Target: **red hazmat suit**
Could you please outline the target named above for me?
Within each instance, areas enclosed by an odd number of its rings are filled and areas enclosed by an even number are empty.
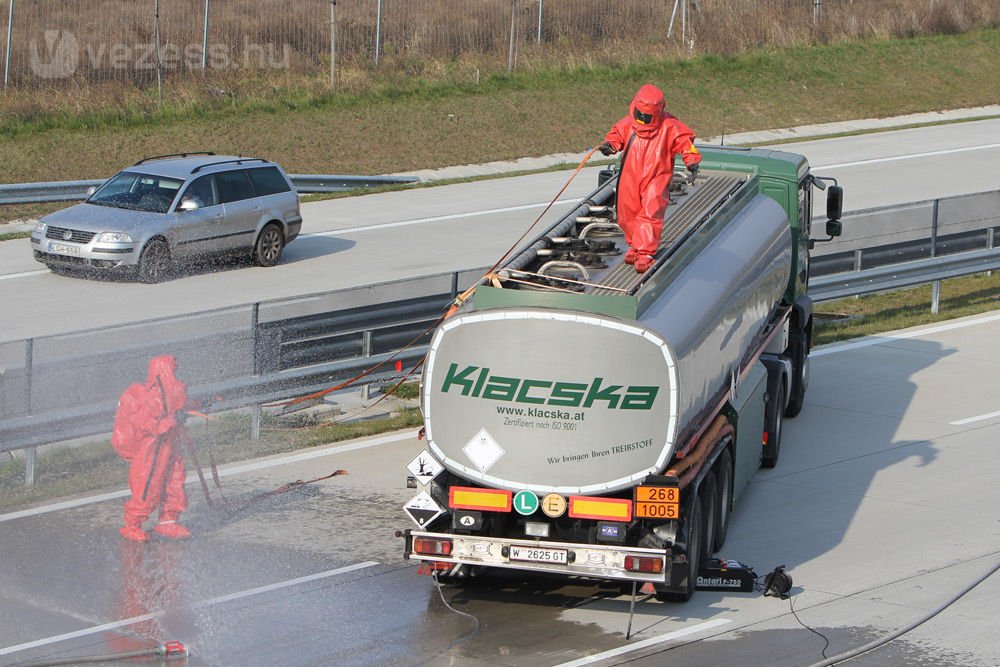
[[[156,532],[167,537],[188,537],[191,533],[177,522],[178,515],[188,507],[184,486],[186,473],[179,432],[183,427],[176,417],[187,405],[186,385],[175,376],[176,360],[172,355],[162,355],[150,359],[148,381],[144,384],[133,384],[122,393],[117,410],[111,444],[123,458],[130,462],[129,479],[131,498],[125,502],[123,536],[136,541],[144,541],[149,538],[140,526],[159,507],[159,521]]]
[[[640,89],[630,104],[629,114],[616,123],[606,135],[606,142],[616,151],[628,150],[622,161],[618,187],[618,221],[633,252],[631,256],[640,270],[640,261],[655,254],[661,237],[664,214],[669,201],[668,191],[673,172],[675,155],[680,154],[685,165],[690,166],[701,162],[701,156],[693,145],[694,133],[684,123],[665,111],[663,92],[655,86],[647,84]],[[637,116],[650,119],[645,124]],[[649,267],[648,259],[641,271]]]

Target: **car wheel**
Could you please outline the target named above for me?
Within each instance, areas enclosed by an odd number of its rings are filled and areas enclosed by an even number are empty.
[[[143,250],[138,263],[138,276],[141,281],[148,284],[158,283],[165,278],[169,271],[170,265],[170,255],[168,246],[163,239],[152,239]]]
[[[281,229],[278,225],[272,223],[265,226],[257,240],[254,251],[254,259],[259,266],[266,267],[270,267],[277,264],[282,254],[284,246],[284,236]]]

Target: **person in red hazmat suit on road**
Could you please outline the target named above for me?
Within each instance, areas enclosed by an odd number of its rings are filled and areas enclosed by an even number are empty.
[[[680,154],[684,163],[692,173],[697,172],[701,157],[693,144],[694,134],[683,122],[666,112],[663,93],[655,85],[643,85],[631,102],[628,115],[616,123],[607,134],[604,142],[599,148],[605,156],[624,150],[618,186],[617,205],[618,222],[630,247],[625,256],[625,262],[634,265],[637,272],[642,273],[649,269],[660,241],[664,216],[669,200],[669,187],[672,176],[675,155]]]
[[[129,464],[129,484],[131,495],[124,505],[124,525],[119,531],[124,538],[139,542],[148,541],[149,536],[142,528],[144,521],[159,507],[156,533],[169,538],[190,538],[190,531],[176,520],[188,506],[184,486],[186,476],[185,463],[181,450],[181,439],[187,399],[185,384],[176,377],[176,359],[171,355],[159,355],[149,361],[147,383],[136,383],[127,388],[120,397],[112,437],[112,446]]]

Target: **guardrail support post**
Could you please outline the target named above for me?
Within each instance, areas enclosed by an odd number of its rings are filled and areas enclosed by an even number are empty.
[[[37,447],[29,447],[25,453],[25,485],[32,488],[35,484],[35,469],[37,454]]]
[[[251,439],[256,440],[260,440],[261,430],[261,416],[262,410],[260,404],[254,404],[251,409]]]
[[[935,199],[932,212],[931,243],[930,253],[932,258],[937,256],[936,250],[939,215],[939,207],[940,199]],[[935,315],[939,313],[940,305],[940,297],[941,281],[937,280],[932,283],[932,296],[931,313]]]
[[[987,230],[987,249],[994,249],[995,233],[995,228],[991,227]],[[992,271],[987,271],[986,273],[987,277],[992,276]]]
[[[372,351],[372,330],[367,330],[363,333],[362,352],[362,356],[365,358],[370,358]],[[367,401],[370,399],[371,387],[371,383],[365,383],[361,388],[361,395],[362,401]]]

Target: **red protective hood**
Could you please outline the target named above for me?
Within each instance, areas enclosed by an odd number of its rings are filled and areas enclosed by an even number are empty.
[[[170,414],[183,408],[186,403],[186,385],[175,376],[177,363],[174,355],[160,355],[150,359],[147,386],[151,389],[157,389],[161,386],[167,403],[166,412]]]
[[[638,134],[643,135],[655,133],[662,124],[664,108],[664,97],[662,91],[654,85],[646,84],[640,88],[630,104],[629,112],[632,117],[632,129]],[[636,109],[644,113],[653,115],[653,121],[648,124],[639,123],[633,116]]]

